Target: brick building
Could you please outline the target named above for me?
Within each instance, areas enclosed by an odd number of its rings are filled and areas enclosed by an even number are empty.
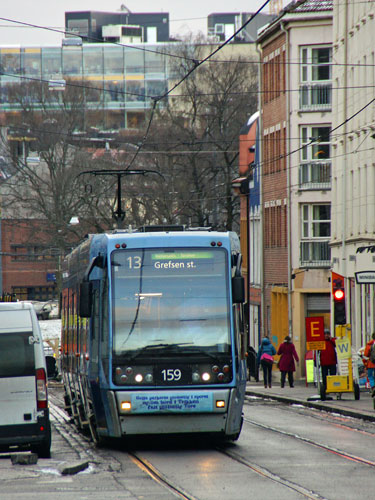
[[[330,250],[331,154],[330,142],[332,95],[332,0],[302,0],[290,4],[281,12],[277,19],[261,31],[258,38],[258,48],[261,54],[261,90],[260,94],[262,195],[264,285],[263,290],[263,333],[268,335],[276,347],[287,334],[291,335],[302,360],[305,354],[305,318],[309,316],[323,316],[326,327],[330,325]]]

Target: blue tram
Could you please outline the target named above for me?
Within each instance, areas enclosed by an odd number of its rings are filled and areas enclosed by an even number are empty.
[[[235,233],[191,230],[145,230],[135,232],[117,231],[109,233],[91,235],[68,255],[63,266],[61,366],[66,409],[79,429],[88,429],[96,443],[106,438],[140,435],[203,433],[234,441],[240,434],[246,381],[245,342],[243,318],[244,284],[240,269],[241,259],[238,237]]]

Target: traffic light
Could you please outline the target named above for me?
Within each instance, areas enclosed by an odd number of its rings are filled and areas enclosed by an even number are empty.
[[[342,325],[346,324],[346,315],[345,292],[344,283],[343,279],[334,279],[332,287],[333,298],[334,312],[334,325]]]

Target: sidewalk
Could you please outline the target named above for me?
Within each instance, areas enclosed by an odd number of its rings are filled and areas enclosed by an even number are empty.
[[[264,388],[263,383],[260,379],[258,383],[253,380],[247,382],[246,389],[246,396],[252,396],[265,397],[289,404],[300,404],[304,406],[341,414],[347,416],[364,419],[375,422],[375,411],[373,407],[373,402],[368,389],[361,391],[359,400],[354,400],[354,393],[341,393],[341,400],[338,401],[336,393],[327,394],[327,401],[321,401],[319,397],[318,388],[311,384],[306,385],[304,380],[299,380],[295,381],[294,388],[290,388],[287,382],[284,388],[280,387],[279,375],[274,374],[273,379],[272,388]]]

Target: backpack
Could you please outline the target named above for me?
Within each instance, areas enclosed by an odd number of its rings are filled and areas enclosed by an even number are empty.
[[[371,347],[369,355],[369,360],[370,362],[375,364],[375,342],[374,342]]]

